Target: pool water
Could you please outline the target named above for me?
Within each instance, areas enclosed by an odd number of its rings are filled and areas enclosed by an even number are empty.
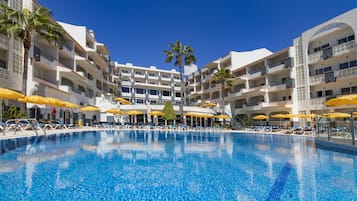
[[[316,148],[313,138],[272,135],[252,134],[192,132],[138,131],[96,131],[94,132],[70,133],[38,138],[30,138],[19,140],[0,140],[0,200],[192,200],[327,200],[357,200],[357,156]]]

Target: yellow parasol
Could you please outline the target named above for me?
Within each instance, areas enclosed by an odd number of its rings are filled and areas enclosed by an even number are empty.
[[[321,114],[322,117],[333,118],[347,118],[351,117],[351,115],[347,113],[343,113],[333,112],[334,113],[329,113]]]
[[[70,108],[78,108],[80,107],[76,104],[65,101],[61,101],[63,102],[63,107]]]
[[[143,114],[143,112],[135,110],[129,110],[131,111],[127,111],[126,114],[129,115],[136,115]]]
[[[251,119],[256,120],[264,120],[268,119],[268,116],[264,115],[259,115],[255,116]]]
[[[114,100],[126,105],[129,105],[131,103],[129,101],[123,98],[117,97],[119,98],[114,98]]]
[[[46,99],[44,97],[36,95],[32,95],[30,96],[26,96],[22,98],[18,98],[19,103],[20,102],[23,102],[35,104],[44,104],[46,103]]]
[[[92,111],[96,112],[100,111],[100,108],[93,106],[83,106],[85,107],[81,107],[79,111],[81,112],[88,111]]]
[[[214,103],[211,103],[207,102],[209,103],[204,103],[199,106],[201,107],[205,107],[203,108],[208,107],[214,107],[218,104]]]
[[[50,97],[46,97],[44,98],[45,100],[45,104],[51,106],[63,107],[64,105],[64,103],[60,100],[56,98]]]
[[[111,109],[104,111],[107,113],[118,114],[116,115],[124,114],[124,112],[117,109]]]
[[[331,107],[341,106],[346,105],[357,105],[357,94],[349,94],[351,95],[346,95],[331,99],[325,102],[326,106]]]
[[[231,117],[227,115],[217,115],[213,117],[215,118],[219,118],[220,120],[220,118],[224,119],[228,119]]]
[[[163,112],[159,111],[153,111],[149,112],[149,115],[154,116],[164,116],[165,114]]]
[[[25,97],[24,95],[20,93],[13,90],[8,89],[4,88],[0,88],[0,99],[9,99],[14,100],[16,99]]]

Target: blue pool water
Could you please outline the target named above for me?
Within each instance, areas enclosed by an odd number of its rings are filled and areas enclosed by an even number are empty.
[[[301,137],[254,134],[189,133],[149,131],[98,131],[94,132],[74,133],[38,138],[34,137],[20,140],[5,140],[0,142],[0,200],[9,200],[244,200],[357,200],[357,156],[315,148],[314,139]]]

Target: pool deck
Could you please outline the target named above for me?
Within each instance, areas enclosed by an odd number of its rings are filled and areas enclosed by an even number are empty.
[[[211,132],[218,133],[216,132],[229,133],[237,133],[272,134],[285,135],[304,136],[308,136],[315,137],[315,135],[313,134],[306,135],[298,134],[287,134],[284,130],[276,132],[261,131],[243,130],[216,129],[206,130],[187,129],[183,130],[165,129],[161,129],[139,128],[114,128],[116,127],[108,128],[95,127],[87,126],[89,127],[84,126],[82,127],[66,129],[65,128],[55,129],[46,129],[45,131],[47,136],[52,135],[54,135],[64,133],[75,132],[92,131],[96,131],[119,130],[142,130],[163,131],[186,132]],[[2,130],[0,133],[0,140],[7,139],[12,139],[36,136],[36,132],[33,130],[20,130],[16,131],[16,135],[14,130],[6,130],[5,135],[4,135]],[[39,130],[37,130],[38,135],[40,136],[44,135],[43,131]]]

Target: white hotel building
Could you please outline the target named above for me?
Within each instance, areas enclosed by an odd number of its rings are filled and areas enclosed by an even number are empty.
[[[121,97],[125,98],[134,104],[153,104],[151,105],[159,104],[161,105],[168,101],[172,102],[175,106],[181,101],[180,86],[180,73],[173,69],[171,70],[164,70],[158,69],[154,66],[146,67],[135,66],[129,63],[123,64],[115,63],[116,72],[118,72],[119,83],[119,87],[121,92]]]
[[[357,30],[357,9],[353,9],[302,33],[300,37],[293,40],[293,45],[275,53],[263,48],[251,51],[239,52],[232,52],[211,62],[187,78],[184,112],[215,112],[207,108],[193,107],[205,101],[221,104],[221,93],[225,98],[225,106],[229,107],[233,116],[239,115],[251,117],[258,114],[272,115],[278,113],[321,113],[329,111],[347,111],[350,107],[326,108],[324,102],[330,98],[349,93],[357,93],[357,55],[355,39],[355,34]],[[154,67],[142,67],[129,64],[120,64],[110,60],[110,52],[104,44],[97,41],[93,32],[85,27],[58,22],[64,27],[66,39],[64,45],[59,48],[48,43],[34,34],[32,47],[29,54],[29,61],[27,95],[37,95],[54,97],[81,105],[95,105],[103,109],[101,114],[85,116],[86,120],[106,121],[108,115],[103,112],[107,109],[119,107],[118,103],[112,101],[114,97],[122,97],[128,99],[133,105],[120,106],[124,110],[136,109],[146,113],[150,110],[162,110],[164,103],[170,101],[175,105],[174,109],[179,112],[180,92],[180,85],[179,72],[172,70],[164,70]],[[5,87],[20,91],[21,87],[23,60],[23,49],[21,41],[0,35],[0,87]],[[220,85],[212,82],[213,75],[220,66],[229,68],[236,77],[232,87],[221,91]],[[35,0],[0,0],[0,3],[8,5],[15,9],[29,8],[34,9],[40,6]],[[58,108],[56,118],[68,122],[76,121],[79,117],[78,111]],[[37,106],[29,104],[30,113],[34,114],[34,107],[42,108],[39,116],[47,119],[50,115],[50,108],[45,106]],[[220,107],[214,108],[220,113]]]
[[[229,54],[216,60],[205,66],[198,72],[193,74],[187,78],[189,100],[190,104],[197,104],[203,101],[208,101],[221,104],[221,92],[225,98],[225,105],[230,106],[233,116],[246,116],[250,118],[258,114],[271,115],[279,113],[308,114],[312,113],[337,112],[349,111],[350,107],[327,108],[324,101],[337,96],[353,93],[357,93],[357,71],[355,34],[357,30],[357,10],[356,8],[306,31],[293,41],[293,46],[284,49],[272,54],[266,54],[242,66],[232,61],[239,60],[235,54]],[[219,65],[230,69],[236,77],[232,87],[227,87],[224,91],[220,91],[220,86],[211,81],[212,76]]]

